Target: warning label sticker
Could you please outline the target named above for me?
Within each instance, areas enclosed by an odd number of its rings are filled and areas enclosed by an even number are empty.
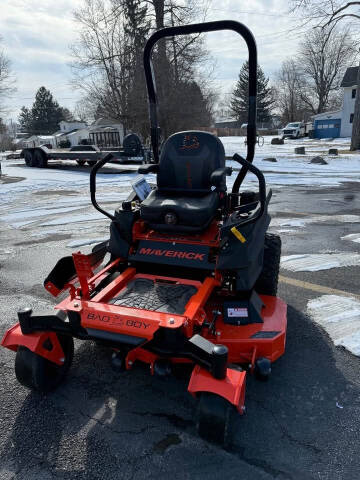
[[[243,308],[237,307],[239,308],[229,308],[227,309],[228,317],[240,317],[244,318],[248,317],[248,310],[247,308]]]

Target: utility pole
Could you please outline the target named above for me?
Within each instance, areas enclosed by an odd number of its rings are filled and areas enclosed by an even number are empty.
[[[357,74],[357,84],[355,104],[353,122],[352,136],[351,141],[351,145],[350,150],[360,150],[360,61]]]

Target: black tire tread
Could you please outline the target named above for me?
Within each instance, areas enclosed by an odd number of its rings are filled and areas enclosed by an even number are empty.
[[[25,151],[24,155],[24,159],[26,166],[31,167],[32,165],[31,166],[32,160],[32,153],[29,151]]]
[[[47,158],[45,154],[45,153],[38,149],[37,148],[34,152],[33,156],[34,160],[33,159],[34,165],[35,167],[42,168],[46,168],[47,166]]]
[[[265,238],[263,269],[254,287],[257,293],[267,295],[276,296],[277,292],[279,272],[280,268],[281,246],[281,239],[279,235],[270,233],[266,233]]]
[[[209,392],[203,392],[200,396],[198,407],[196,424],[199,435],[205,440],[225,446],[229,446],[231,442],[231,417],[234,412],[234,407],[227,400],[220,396]]]
[[[48,360],[23,346],[19,346],[16,354],[15,363],[15,373],[19,383],[27,388],[41,392],[47,392],[55,389],[63,380],[71,365],[74,352],[74,345],[72,337],[60,335],[58,337],[65,354],[65,363],[61,366],[57,366]]]

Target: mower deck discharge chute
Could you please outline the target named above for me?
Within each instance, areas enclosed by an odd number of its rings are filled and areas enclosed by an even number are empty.
[[[264,380],[269,377],[272,363],[284,353],[286,332],[286,305],[276,297],[281,245],[279,237],[266,233],[271,219],[267,211],[272,191],[267,193],[264,176],[252,163],[256,138],[256,46],[251,32],[242,24],[232,21],[222,21],[168,28],[155,32],[147,42],[144,53],[144,63],[149,99],[152,147],[154,163],[139,168],[139,174],[156,173],[157,183],[147,196],[137,188],[114,214],[105,211],[98,204],[96,198],[96,173],[110,159],[110,155],[99,161],[89,174],[92,205],[111,220],[109,241],[96,246],[90,255],[76,253],[59,261],[44,282],[45,288],[55,297],[68,289],[69,295],[56,306],[57,313],[34,314],[29,308],[18,312],[19,322],[5,333],[2,345],[16,352],[15,370],[18,380],[27,387],[41,391],[52,390],[62,381],[71,364],[73,353],[73,337],[85,340],[94,340],[113,349],[113,367],[130,370],[137,361],[148,363],[152,374],[168,374],[177,363],[194,365],[187,390],[199,400],[196,423],[200,436],[223,444],[229,442],[233,412],[245,413],[245,382],[247,371]],[[176,133],[169,137],[159,152],[156,93],[151,63],[151,54],[155,43],[163,37],[213,31],[223,29],[233,30],[245,38],[249,51],[249,109],[246,160],[237,154],[232,158],[242,166],[230,193],[226,190],[226,176],[232,175],[232,169],[225,166],[225,153],[221,141],[210,133],[194,131]],[[243,180],[248,171],[258,178],[258,192],[238,192]],[[104,265],[104,257],[109,254],[111,259]]]

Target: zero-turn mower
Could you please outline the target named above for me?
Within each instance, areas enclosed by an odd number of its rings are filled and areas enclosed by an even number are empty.
[[[119,369],[131,370],[137,361],[148,363],[152,374],[166,374],[181,363],[193,365],[188,391],[199,400],[196,421],[199,434],[206,439],[222,443],[228,443],[233,412],[245,413],[245,376],[250,373],[264,380],[269,377],[272,363],[284,353],[286,333],[286,304],[276,297],[281,246],[280,237],[266,233],[270,222],[268,211],[271,191],[267,192],[263,174],[252,164],[256,140],[257,57],[255,40],[246,26],[234,21],[220,21],[161,29],[154,33],[147,42],[144,53],[144,64],[149,100],[153,163],[138,168],[141,174],[156,174],[156,186],[151,187],[143,180],[137,182],[132,193],[113,214],[103,210],[96,201],[96,173],[112,156],[108,155],[94,166],[89,177],[92,205],[111,220],[109,241],[99,244],[87,255],[78,252],[59,260],[44,282],[45,288],[55,297],[68,289],[68,296],[55,307],[55,312],[36,314],[29,307],[18,312],[19,322],[5,333],[1,345],[16,352],[15,371],[18,381],[26,387],[40,391],[50,391],[61,383],[71,364],[74,350],[73,338],[96,341],[113,348],[113,365]],[[156,42],[162,38],[217,30],[234,30],[245,39],[249,52],[249,104],[247,134],[247,159],[235,153],[233,160],[241,165],[230,193],[226,187],[226,178],[233,170],[225,165],[224,147],[216,136],[202,131],[186,131],[173,134],[165,141],[159,154],[159,134],[156,93],[151,61],[151,53]],[[248,171],[254,174],[258,182],[258,192],[238,191]],[[104,262],[105,254],[110,254],[110,261]]]

